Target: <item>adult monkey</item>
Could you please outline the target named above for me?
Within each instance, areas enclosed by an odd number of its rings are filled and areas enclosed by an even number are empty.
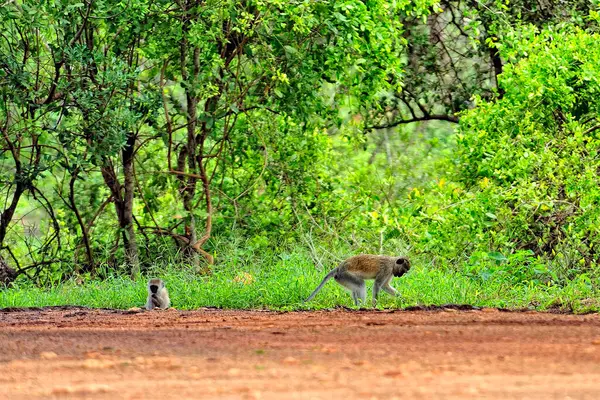
[[[374,279],[373,294],[373,306],[376,305],[378,293],[381,289],[395,296],[399,294],[397,290],[390,286],[390,282],[394,276],[400,277],[410,270],[410,260],[406,257],[397,257],[363,254],[345,259],[339,266],[327,274],[319,285],[305,301],[310,301],[320,291],[327,281],[333,278],[341,285],[350,291],[355,305],[359,306],[359,300],[364,303],[366,300],[366,290],[365,279]]]

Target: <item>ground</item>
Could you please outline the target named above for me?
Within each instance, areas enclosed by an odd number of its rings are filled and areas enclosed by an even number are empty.
[[[75,308],[53,308],[29,310],[0,310],[0,398],[21,399],[49,398],[136,399],[146,398],[293,399],[481,399],[600,399],[600,314],[570,315],[529,312],[502,312],[494,309],[470,310],[443,308],[432,311],[355,311],[342,309],[314,312],[227,311],[208,309],[193,311],[124,311]]]

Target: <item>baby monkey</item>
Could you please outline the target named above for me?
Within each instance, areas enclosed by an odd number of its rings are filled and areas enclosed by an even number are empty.
[[[377,297],[380,290],[384,290],[390,294],[395,295],[399,294],[397,290],[390,286],[390,282],[394,276],[399,277],[409,271],[410,267],[409,259],[405,257],[396,257],[363,254],[351,257],[342,262],[339,266],[328,273],[320,284],[307,299],[306,301],[310,301],[322,288],[329,279],[333,278],[341,285],[350,291],[355,304],[359,306],[359,300],[364,303],[366,300],[366,290],[365,279],[374,279],[373,294],[373,306],[376,305]]]
[[[150,279],[147,286],[148,294],[146,306],[145,306],[147,310],[151,310],[155,308],[155,307],[165,309],[169,307],[170,303],[169,295],[164,282],[160,279]]]

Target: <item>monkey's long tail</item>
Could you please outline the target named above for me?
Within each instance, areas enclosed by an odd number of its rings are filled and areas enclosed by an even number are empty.
[[[320,291],[327,281],[334,277],[337,271],[337,268],[335,268],[325,276],[321,283],[319,285],[305,301],[306,302],[307,302],[313,299],[319,291]]]

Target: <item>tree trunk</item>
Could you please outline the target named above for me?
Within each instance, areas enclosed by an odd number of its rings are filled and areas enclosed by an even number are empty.
[[[501,58],[498,49],[490,47],[489,49],[491,61],[494,68],[494,74],[495,82],[498,93],[500,100],[504,96],[505,90],[498,85],[498,77],[503,71],[503,67]]]
[[[10,268],[6,262],[2,257],[0,254],[0,285],[8,286],[15,280],[18,275],[18,274],[14,269]]]
[[[8,227],[13,217],[19,202],[21,196],[25,191],[27,187],[27,183],[31,182],[30,178],[24,176],[21,162],[20,151],[20,147],[16,147],[12,140],[9,138],[7,130],[3,129],[0,127],[6,144],[12,155],[15,167],[13,181],[15,185],[15,190],[10,205],[1,212],[0,217],[0,248],[3,247]],[[39,151],[35,158],[36,164],[32,165],[32,167],[37,167],[39,160]],[[6,123],[7,127],[9,124],[9,116],[7,116]],[[38,144],[34,137],[33,143]],[[35,149],[39,150],[38,146],[34,146]],[[5,199],[8,200],[8,193]]]
[[[133,166],[136,135],[132,133],[128,136],[126,145],[122,152],[123,156],[124,189],[122,218],[120,222],[121,229],[123,229],[124,239],[127,238],[125,242],[125,253],[127,262],[131,269],[131,274],[134,278],[139,272],[139,256],[133,218],[134,182]]]
[[[0,247],[3,246],[8,227],[12,219],[16,209],[21,196],[25,190],[25,186],[18,180],[17,173],[15,173],[16,186],[11,203],[0,215]]]
[[[180,67],[182,79],[186,83],[185,87],[186,103],[187,140],[185,148],[181,150],[178,162],[179,172],[184,172],[185,160],[187,158],[187,169],[189,173],[180,179],[183,205],[187,215],[185,230],[186,235],[189,239],[190,256],[194,265],[199,267],[200,261],[200,255],[204,256],[210,265],[214,262],[213,256],[200,248],[210,236],[211,224],[211,205],[207,177],[202,164],[203,144],[207,134],[196,135],[197,125],[197,109],[199,101],[195,87],[200,71],[200,49],[196,46],[191,46],[187,38],[191,25],[191,19],[198,16],[187,13],[182,22],[182,28],[183,34],[180,43]],[[197,240],[196,226],[193,205],[199,169],[207,202],[207,209],[208,217],[205,232],[201,239]],[[191,52],[192,70],[188,72],[188,56]],[[189,12],[189,4],[185,6],[184,12]],[[205,121],[203,127],[207,126]]]
[[[88,231],[87,227],[77,207],[75,200],[75,183],[77,178],[79,174],[79,170],[77,167],[73,172],[69,184],[69,201],[71,210],[73,211],[75,215],[81,230],[82,239],[86,252],[87,264],[85,268],[86,271],[93,272],[95,268],[95,264]]]
[[[131,276],[134,277],[139,273],[139,256],[133,218],[134,181],[133,170],[133,164],[136,134],[130,133],[127,138],[126,145],[122,152],[122,162],[124,178],[124,186],[120,183],[110,160],[106,159],[104,165],[101,169],[102,175],[107,186],[111,192],[120,229],[122,235],[126,261],[130,269]]]
[[[186,90],[187,108],[188,112],[187,141],[186,150],[188,165],[188,170],[193,173],[196,171],[196,142],[195,137],[197,108],[197,99]],[[197,242],[196,224],[193,207],[193,200],[195,193],[197,179],[193,176],[188,176],[183,191],[183,204],[187,214],[187,223],[185,228],[191,244]],[[193,265],[198,266],[200,261],[198,252],[192,247],[193,251],[191,254]]]

